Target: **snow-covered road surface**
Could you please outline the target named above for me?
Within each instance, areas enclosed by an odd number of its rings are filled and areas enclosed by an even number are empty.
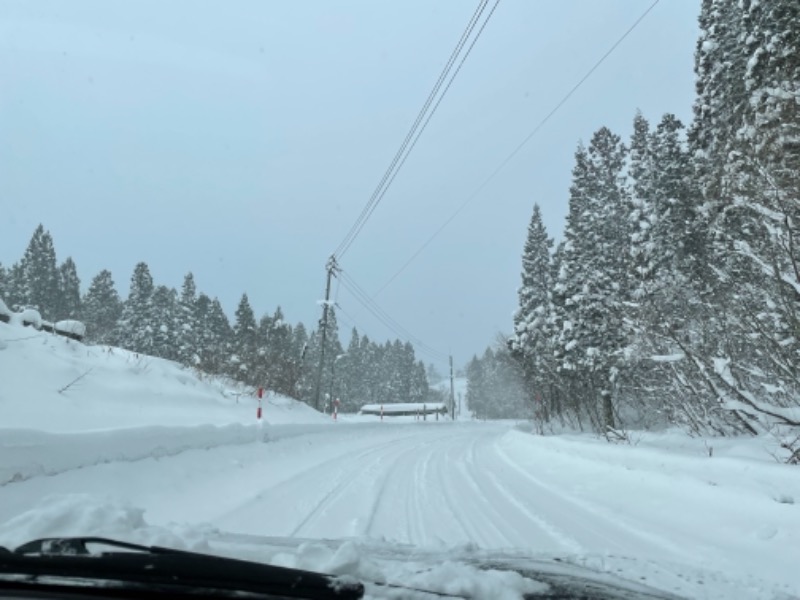
[[[490,552],[557,556],[649,580],[688,596],[722,597],[733,589],[747,597],[789,597],[800,588],[800,477],[794,469],[736,457],[710,457],[691,451],[667,453],[656,446],[615,446],[587,437],[538,437],[516,430],[510,424],[428,422],[422,423],[346,423],[318,425],[140,429],[76,434],[3,435],[0,459],[0,545],[10,546],[40,536],[102,534],[138,541],[206,548],[266,537],[353,540],[366,544],[401,544],[443,553]],[[139,440],[147,440],[153,452],[142,452]],[[697,568],[708,574],[692,575]]]

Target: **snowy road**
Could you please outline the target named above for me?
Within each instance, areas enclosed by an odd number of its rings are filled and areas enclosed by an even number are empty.
[[[470,548],[568,556],[626,557],[661,565],[683,564],[744,577],[765,578],[793,589],[796,565],[800,563],[800,512],[792,502],[800,496],[797,474],[778,465],[760,464],[753,470],[747,460],[705,457],[691,453],[667,454],[659,449],[609,445],[598,440],[531,436],[504,424],[426,422],[401,424],[379,423],[235,428],[194,433],[192,445],[181,441],[180,430],[142,430],[149,438],[161,436],[155,455],[126,454],[126,445],[138,438],[135,430],[117,434],[118,448],[99,457],[97,448],[115,444],[108,433],[51,435],[27,445],[16,464],[0,464],[8,474],[16,469],[26,477],[9,477],[0,490],[0,537],[8,545],[41,535],[80,534],[105,526],[135,529],[136,514],[87,500],[97,498],[141,508],[148,526],[212,532],[208,539],[236,535],[375,540],[439,549]],[[60,456],[65,468],[50,472],[24,463],[30,456]],[[62,499],[31,510],[31,498],[46,498],[55,493]]]

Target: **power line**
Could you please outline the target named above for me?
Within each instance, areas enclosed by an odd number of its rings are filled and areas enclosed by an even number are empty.
[[[377,319],[385,326],[399,337],[419,347],[420,350],[424,351],[438,359],[444,359],[447,355],[429,346],[411,334],[389,315],[370,298],[364,290],[360,288],[352,280],[345,284],[345,288]]]
[[[384,196],[425,130],[428,124],[435,113],[454,80],[457,76],[475,44],[498,5],[501,0],[496,0],[494,5],[478,31],[453,74],[450,78],[442,93],[431,110],[413,141],[394,172],[391,176],[374,204],[369,209],[364,219],[365,222],[370,216]],[[344,246],[339,255],[341,257],[348,250],[355,238],[353,238]]]
[[[644,19],[661,0],[655,0],[608,50],[566,94],[556,105],[516,147],[500,164],[456,210],[389,279],[377,290],[373,296],[377,296],[393,282],[425,249],[480,193],[506,166],[558,111],[584,83]]]
[[[400,338],[411,343],[421,352],[433,357],[438,360],[447,360],[448,355],[433,348],[412,334],[395,320],[373,300],[369,296],[350,276],[342,271],[338,272],[343,287],[350,292],[354,298],[381,323]],[[352,316],[348,315],[352,321]]]
[[[447,78],[452,68],[479,21],[489,1],[481,0],[478,5],[470,20],[426,101],[387,170],[353,225],[332,255],[341,258],[349,248],[364,226],[366,222],[382,199],[419,138],[436,109],[452,83],[460,68],[492,14],[500,0],[496,0],[495,5],[476,35],[455,73],[440,96],[433,110],[428,115],[428,110],[439,93],[443,83]],[[427,113],[428,117],[420,128]]]
[[[385,184],[390,174],[394,169],[427,110],[462,48],[484,8],[488,0],[481,0],[445,66],[416,119],[387,170],[354,224],[336,250],[333,255],[339,255],[341,249],[350,243],[365,220],[370,207],[376,200],[378,194]]]

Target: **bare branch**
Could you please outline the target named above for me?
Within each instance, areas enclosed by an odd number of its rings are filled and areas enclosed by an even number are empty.
[[[92,367],[77,377],[62,388],[58,390],[58,393],[62,394],[89,374],[93,369]]]

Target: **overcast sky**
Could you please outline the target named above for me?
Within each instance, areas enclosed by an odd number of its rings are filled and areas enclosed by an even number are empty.
[[[345,237],[400,145],[475,8],[478,0],[317,1],[165,0],[0,0],[0,262],[7,266],[20,258],[36,225],[41,222],[53,234],[59,260],[73,256],[85,289],[99,270],[110,268],[123,297],[136,262],[147,261],[157,284],[179,287],[186,272],[194,272],[199,289],[220,299],[231,316],[242,293],[247,292],[257,316],[281,306],[288,320],[313,325],[320,317],[327,258]],[[539,133],[375,300],[410,333],[462,364],[510,329],[520,275],[520,256],[533,203],[538,201],[551,236],[561,238],[575,147],[604,124],[627,138],[637,108],[654,123],[667,111],[690,122],[694,80],[692,61],[700,0],[663,0]],[[340,263],[349,276],[371,295],[381,288],[482,183],[652,2],[646,0],[502,0],[441,106],[388,193]],[[334,284],[344,345],[352,323],[376,340],[396,337],[361,307],[345,288]]]

